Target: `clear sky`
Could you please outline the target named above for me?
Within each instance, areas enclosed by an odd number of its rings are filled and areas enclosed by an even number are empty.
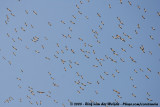
[[[83,103],[92,101],[101,103],[104,102],[119,102],[121,105],[123,102],[134,103],[159,103],[160,107],[160,22],[160,0],[122,0],[122,4],[119,0],[35,0],[0,0],[0,86],[0,107],[29,107],[33,106],[50,107],[71,107],[70,102],[77,103],[81,102]],[[85,104],[80,107],[86,107]]]

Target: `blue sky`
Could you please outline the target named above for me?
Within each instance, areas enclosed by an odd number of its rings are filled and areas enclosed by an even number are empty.
[[[119,0],[90,0],[88,3],[88,0],[70,0],[21,0],[0,0],[0,21],[1,25],[0,30],[0,82],[1,86],[0,90],[0,106],[7,107],[13,107],[22,106],[24,107],[37,106],[36,102],[43,107],[51,107],[49,106],[62,107],[64,103],[65,107],[70,107],[68,99],[73,102],[80,102],[84,103],[92,100],[96,102],[115,102],[115,100],[121,103],[125,102],[160,103],[160,84],[159,86],[160,78],[160,65],[160,35],[160,16],[156,13],[160,11],[160,1],[156,0],[155,1],[147,0],[143,1],[137,0],[131,1],[131,6],[127,0],[123,0],[121,5]],[[139,47],[144,46],[144,53]],[[135,63],[129,58],[131,57],[137,62]],[[131,96],[133,92],[137,96],[135,97]],[[115,40],[116,35],[121,36]],[[45,92],[42,94],[38,93],[37,91]],[[126,52],[122,51],[121,47],[126,50]],[[116,63],[110,60],[112,59],[118,62]],[[119,95],[113,89],[121,93]],[[12,98],[15,99],[8,102],[7,101]],[[149,102],[147,98],[154,100]],[[31,41],[36,37],[35,42]],[[63,65],[61,59],[65,61]],[[136,27],[139,23],[140,28]],[[88,84],[87,82],[91,82],[93,84]],[[151,34],[154,39],[150,38]],[[136,8],[140,5],[140,9]],[[12,12],[15,16],[11,16]],[[51,26],[47,24],[51,22]],[[125,39],[124,43],[121,39]],[[110,51],[112,47],[114,51]],[[86,54],[89,58],[85,58]],[[95,68],[93,65],[99,66]],[[104,72],[108,72],[107,76]],[[78,85],[74,81],[79,82]],[[134,84],[137,88],[133,88]],[[55,99],[58,103],[54,103]],[[151,73],[148,69],[147,68],[151,69]],[[58,85],[58,87],[53,85],[54,84]],[[133,46],[132,49],[129,44]],[[123,63],[120,58],[124,60]],[[149,77],[148,80],[145,75]],[[132,77],[133,81],[129,79]],[[116,96],[120,95],[122,98]],[[28,14],[24,11],[27,10]],[[75,64],[76,61],[79,65]],[[135,69],[138,73],[134,72]],[[79,6],[79,9],[75,6]],[[100,17],[96,14],[100,14]],[[64,25],[61,21],[64,21]],[[133,39],[129,39],[130,36]],[[74,54],[71,50],[74,50]],[[76,91],[80,91],[80,94]],[[32,95],[33,92],[36,95]],[[145,19],[142,18],[143,15]],[[137,35],[135,29],[138,33]],[[84,40],[79,40],[80,38]],[[119,73],[116,72],[117,69]],[[31,98],[30,100],[27,96]],[[58,42],[59,48],[57,45]],[[44,50],[42,47],[43,44]],[[65,47],[67,46],[68,50]],[[94,49],[95,55],[93,52]]]

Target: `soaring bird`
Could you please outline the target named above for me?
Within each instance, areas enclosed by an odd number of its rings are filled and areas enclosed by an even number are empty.
[[[120,4],[122,4],[122,0],[120,0]]]
[[[72,28],[70,27],[69,28],[69,29],[72,33]]]
[[[83,90],[85,89],[80,86],[80,89]]]
[[[88,16],[85,16],[86,19],[88,19]]]
[[[73,15],[71,16],[75,19],[77,18]]]
[[[136,96],[133,92],[132,95],[133,97],[137,97]]]
[[[154,101],[152,99],[148,98],[146,99],[149,101]]]
[[[122,51],[126,52],[126,51],[123,47],[122,49],[121,47]]]
[[[82,83],[81,84],[84,86],[86,86],[86,84]],[[78,79],[79,84],[80,82]]]
[[[93,65],[93,67],[99,67],[97,65]]]
[[[152,30],[156,30],[154,29],[156,28],[152,27],[151,26]]]
[[[98,86],[100,84],[98,80],[97,82]]]
[[[80,95],[80,91],[78,90],[77,91]]]
[[[67,71],[67,70],[64,66],[64,70]]]
[[[133,78],[131,76],[130,79],[131,80],[133,81]]]
[[[140,48],[141,49],[143,53],[145,53],[144,48],[144,46],[142,44]]]
[[[104,77],[100,75],[100,77],[103,81],[104,79]]]
[[[150,78],[146,75],[144,76],[148,79]]]
[[[25,25],[27,28],[28,25],[25,21]]]
[[[11,47],[15,50],[17,50],[17,48],[13,46]]]
[[[51,22],[48,22],[48,25],[51,26],[52,26]]]
[[[37,50],[35,50],[36,53],[41,53]]]
[[[22,31],[26,31],[22,26],[21,29]]]
[[[150,96],[149,92],[147,92],[147,95]]]
[[[72,48],[71,51],[74,55],[75,53],[73,49]]]
[[[96,14],[100,17],[102,16],[98,13]]]
[[[76,4],[77,9],[80,9],[78,5]]]
[[[116,68],[116,72],[119,73],[121,73],[117,70]]]
[[[137,23],[137,28],[140,29],[140,25],[138,24]]]
[[[120,92],[114,89],[112,90],[118,94],[120,94]]]
[[[36,16],[37,14],[37,12],[33,10],[33,12]]]
[[[108,72],[104,72],[104,74],[109,75]]]
[[[71,21],[70,22],[70,23],[75,24],[75,22]]]
[[[137,8],[140,10],[140,6],[138,4]]]
[[[8,8],[7,9],[9,12],[13,12]]]
[[[82,12],[80,11],[77,12],[81,15],[82,15]]]
[[[89,84],[93,84],[91,82],[87,82]]]
[[[109,8],[111,8],[111,4],[109,4]]]
[[[40,91],[36,91],[41,94],[46,93],[41,91]]]
[[[151,69],[149,68],[146,69],[151,72]]]
[[[113,77],[115,78],[115,75],[113,73],[112,76]]]
[[[129,1],[128,0],[129,5],[131,5],[133,4]]]
[[[80,0],[80,4],[83,4],[82,0],[81,2]]]
[[[153,36],[151,35],[150,34],[150,39],[154,40]]]
[[[147,19],[143,16],[142,14],[142,18],[145,19]]]
[[[101,21],[101,24],[104,25],[104,23],[105,22]]]
[[[147,11],[144,7],[144,11],[146,14]]]
[[[98,91],[95,91],[96,94],[98,94]]]
[[[25,10],[25,13],[28,14],[28,12],[29,11]]]
[[[134,47],[130,44],[129,43],[129,47],[133,48]]]
[[[49,57],[45,57],[45,59],[50,60],[50,58]]]
[[[137,86],[133,85],[133,88],[137,88]]]
[[[66,23],[62,20],[61,19],[61,23],[65,24]]]
[[[117,94],[118,98],[122,98],[119,94],[118,96]]]

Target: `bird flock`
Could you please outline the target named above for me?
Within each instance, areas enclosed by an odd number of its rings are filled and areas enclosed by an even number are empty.
[[[53,105],[61,107],[69,107],[71,102],[89,102],[93,103],[104,102],[114,102],[118,103],[129,102],[155,102],[159,103],[160,95],[158,89],[160,89],[159,83],[160,79],[160,69],[158,65],[160,64],[160,29],[160,7],[158,11],[144,4],[150,1],[141,1],[137,0],[133,1],[117,0],[118,1],[110,0],[95,1],[89,0],[63,1],[62,5],[58,7],[64,8],[64,10],[55,10],[48,6],[46,6],[51,4],[38,4],[38,0],[36,5],[32,4],[31,1],[26,2],[26,0],[14,0],[15,9],[13,6],[4,7],[0,17],[1,28],[0,35],[0,58],[1,75],[6,74],[1,80],[5,85],[3,78],[7,78],[13,89],[9,89],[11,95],[2,93],[8,93],[5,89],[1,94],[5,97],[0,97],[0,105],[11,106],[20,104],[24,106],[26,105],[41,106]],[[40,5],[48,10],[47,12],[39,7],[34,9],[29,6],[35,6]],[[153,8],[157,1],[153,1]],[[66,4],[70,7],[62,6]],[[28,3],[26,7],[24,3]],[[58,18],[55,18],[57,13]],[[60,14],[59,11],[63,11]],[[69,11],[69,14],[65,14]]]

